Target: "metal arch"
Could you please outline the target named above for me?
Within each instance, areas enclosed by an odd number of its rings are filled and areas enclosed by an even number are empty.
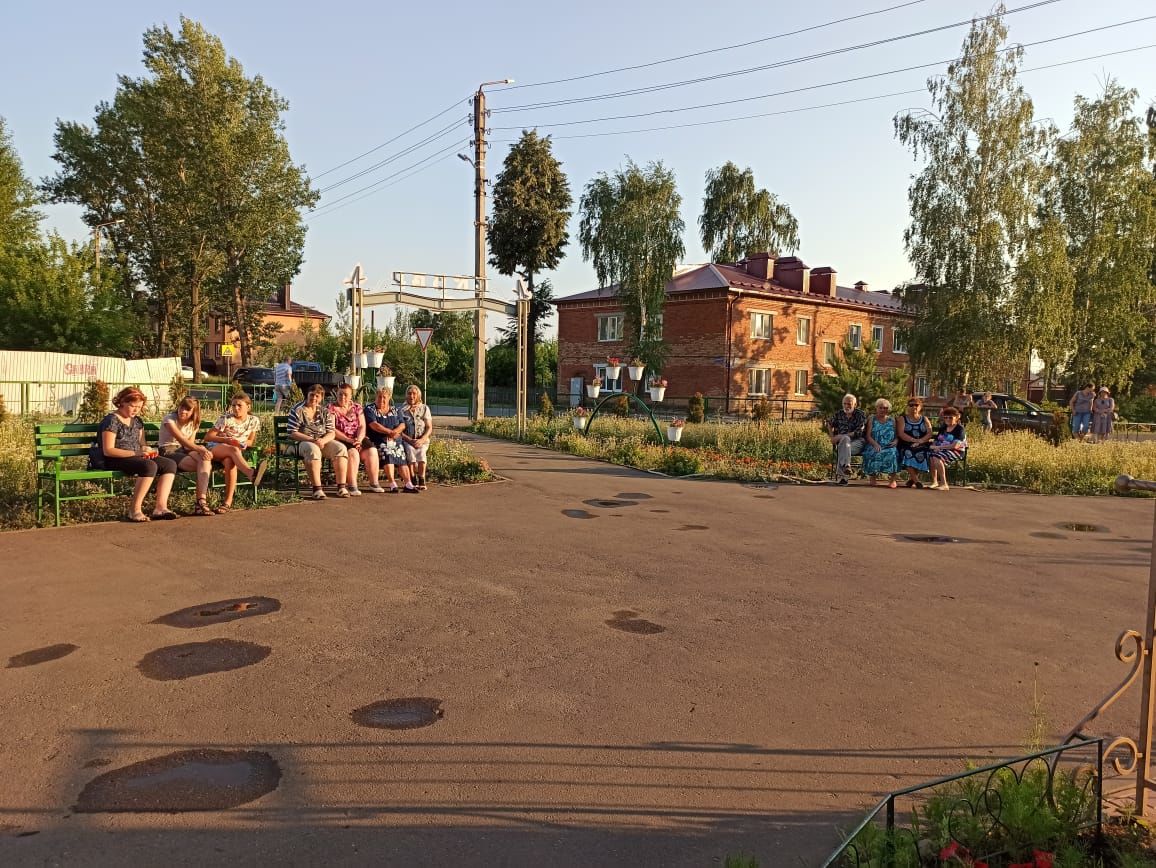
[[[664,444],[667,440],[663,436],[651,408],[635,395],[630,393],[622,392],[608,394],[597,403],[586,424],[582,430],[583,435],[587,437],[594,421],[601,409],[608,401],[615,400],[625,397],[636,404],[644,410],[652,423],[660,444]]]

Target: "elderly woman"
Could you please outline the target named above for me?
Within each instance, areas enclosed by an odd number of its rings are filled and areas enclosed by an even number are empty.
[[[313,385],[304,400],[291,408],[287,421],[287,434],[292,441],[288,450],[303,460],[312,489],[310,500],[322,500],[327,498],[321,483],[321,461],[324,456],[331,461],[338,484],[337,497],[350,497],[346,484],[348,465],[347,448],[336,439],[335,424],[332,416],[324,405],[325,389],[319,385]]]
[[[1116,404],[1107,387],[1101,387],[1092,405],[1092,432],[1094,441],[1102,443],[1108,440],[1112,432],[1116,408]]]
[[[828,422],[829,438],[837,451],[836,470],[836,484],[847,485],[849,481],[851,456],[862,454],[865,444],[865,432],[867,421],[865,413],[857,407],[857,397],[851,394],[845,394],[842,400],[842,409],[834,414]]]
[[[127,520],[131,522],[149,522],[150,517],[143,513],[143,502],[154,480],[157,479],[155,504],[151,518],[165,520],[178,518],[168,507],[168,500],[177,470],[176,462],[149,449],[140,415],[146,400],[145,395],[136,387],[128,387],[119,391],[112,401],[117,410],[105,416],[98,426],[97,438],[90,449],[88,460],[89,468],[96,470],[113,470],[136,478]]]
[[[402,415],[405,422],[405,428],[402,437],[407,461],[410,467],[414,485],[420,491],[426,490],[426,461],[428,444],[433,431],[432,415],[428,406],[423,403],[421,389],[415,385],[410,385],[406,392],[406,403],[402,409]]]
[[[897,475],[898,471],[895,421],[891,414],[892,404],[885,398],[879,398],[875,404],[875,414],[867,421],[866,432],[866,446],[863,451],[863,464],[864,472],[869,478],[869,485],[876,486],[876,478],[885,474],[889,475],[889,487],[893,489],[897,488]]]
[[[907,403],[906,411],[897,423],[898,453],[899,462],[905,469],[909,477],[905,485],[909,488],[925,488],[919,478],[919,473],[929,471],[928,461],[931,443],[935,436],[931,429],[928,419],[923,415],[923,400],[914,396]]]
[[[366,437],[366,424],[361,405],[353,401],[353,387],[347,383],[339,386],[337,402],[328,407],[334,421],[336,440],[347,448],[347,475],[337,481],[346,484],[349,496],[362,496],[358,486],[358,475],[361,453],[361,446]]]
[[[368,490],[385,492],[379,485],[379,467],[384,467],[390,487],[388,492],[395,493],[399,491],[395,477],[395,467],[402,478],[405,493],[417,493],[417,489],[412,483],[402,437],[406,427],[406,421],[400,409],[392,406],[390,389],[378,389],[374,403],[366,406],[365,413],[367,432],[372,448],[365,450],[363,456],[373,486]]]

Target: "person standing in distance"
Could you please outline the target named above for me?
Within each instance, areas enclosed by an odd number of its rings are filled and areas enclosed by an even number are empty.
[[[276,397],[274,408],[274,414],[280,414],[283,403],[289,399],[293,385],[293,372],[291,356],[286,356],[283,361],[274,367],[274,386]]]

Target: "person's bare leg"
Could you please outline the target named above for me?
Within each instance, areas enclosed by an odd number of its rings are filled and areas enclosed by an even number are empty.
[[[349,463],[347,455],[342,455],[331,459],[334,471],[335,477],[339,486],[345,486],[348,475],[348,467]]]
[[[154,514],[160,514],[169,512],[168,500],[175,480],[175,474],[161,474],[157,476],[154,510]]]
[[[372,448],[365,451],[363,458],[363,462],[365,466],[367,477],[370,483],[371,487],[380,487],[380,458],[376,448]]]
[[[348,485],[350,489],[356,489],[358,486],[358,477],[360,465],[360,452],[357,448],[347,449],[347,457],[348,469],[347,473]]]
[[[321,460],[306,460],[304,462],[310,482],[312,488],[317,489],[322,488],[321,479]]]
[[[146,496],[153,483],[153,477],[142,476],[135,479],[131,504],[130,518],[136,518],[143,515],[143,503]]]

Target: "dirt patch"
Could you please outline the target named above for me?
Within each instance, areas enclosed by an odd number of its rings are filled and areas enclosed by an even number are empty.
[[[603,622],[608,626],[621,631],[644,635],[650,635],[665,632],[666,628],[659,624],[638,617],[639,612],[632,610],[620,610],[613,613],[612,618]]]
[[[562,509],[562,514],[568,517],[578,519],[592,519],[597,518],[597,516],[585,510],[579,509]]]
[[[74,808],[77,813],[214,811],[235,807],[255,800],[277,788],[281,777],[280,766],[265,752],[200,749],[175,752],[107,772],[90,781],[81,793]]]
[[[182,628],[193,628],[223,623],[243,618],[267,614],[280,610],[281,606],[280,601],[270,597],[254,596],[207,603],[176,611],[157,618],[152,623]]]
[[[179,644],[158,649],[145,655],[137,665],[142,675],[153,680],[164,681],[179,680],[217,672],[223,672],[250,666],[263,661],[271,652],[271,648],[253,643],[221,638],[205,642]]]
[[[384,700],[359,708],[351,713],[351,719],[360,726],[397,730],[415,729],[431,725],[444,717],[441,700],[433,698],[416,697]]]
[[[62,658],[78,650],[79,646],[73,644],[61,643],[21,653],[10,657],[6,668],[19,668],[36,665]]]

